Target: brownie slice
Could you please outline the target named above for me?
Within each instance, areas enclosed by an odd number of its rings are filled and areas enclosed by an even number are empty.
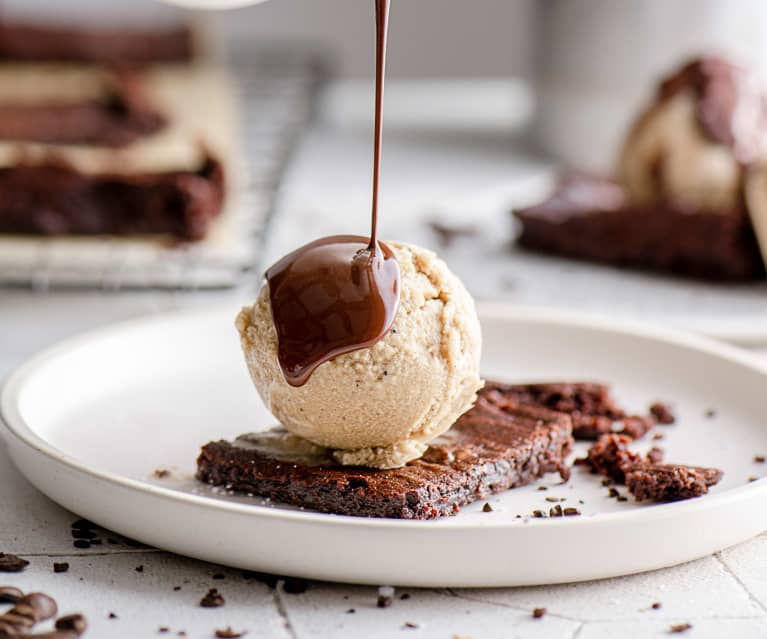
[[[157,132],[166,125],[166,118],[147,101],[140,77],[132,73],[123,72],[115,75],[103,98],[82,100],[78,102],[50,101],[34,104],[24,102],[14,103],[0,103],[0,140],[35,142],[54,144],[88,144],[115,147],[125,146],[144,136]]]
[[[209,484],[263,496],[284,503],[329,513],[359,516],[413,519],[431,519],[457,513],[462,506],[497,492],[527,484],[549,472],[559,472],[564,480],[570,475],[564,460],[572,446],[571,421],[568,416],[539,407],[518,404],[505,397],[501,406],[497,401],[499,394],[482,391],[474,408],[462,416],[450,430],[432,443],[422,458],[397,469],[383,470],[336,466],[320,449],[311,455],[297,456],[287,453],[282,445],[288,436],[282,430],[241,437],[233,442],[217,441],[204,446],[197,461],[197,479]]]
[[[121,28],[88,28],[76,26],[62,26],[2,21],[0,25],[0,59],[24,61],[81,62],[105,64],[120,66],[189,61],[193,56],[193,35],[186,26],[154,30]]]
[[[749,281],[765,278],[765,269],[754,232],[746,210],[713,213],[685,210],[668,203],[639,207],[630,205],[622,187],[614,180],[577,173],[564,175],[551,197],[540,204],[512,212],[521,224],[521,232],[517,240],[520,245],[536,251],[619,266],[661,271],[713,281]]]
[[[593,441],[602,435],[611,433],[617,430],[633,439],[639,439],[655,425],[653,418],[636,415],[628,415],[615,401],[610,394],[610,386],[602,384],[583,382],[574,383],[566,382],[523,384],[502,384],[490,381],[485,387],[489,393],[498,392],[505,397],[526,405],[540,406],[567,414],[571,417],[573,424],[573,435],[575,439]]]
[[[625,472],[625,482],[628,489],[638,501],[671,501],[682,500],[697,497],[707,493],[709,487],[718,483],[724,474],[721,470],[714,468],[693,467],[673,464],[660,464],[642,463],[627,468]]]
[[[182,240],[193,240],[203,238],[212,220],[221,212],[224,195],[224,173],[221,164],[215,158],[207,157],[197,171],[177,171],[136,174],[85,174],[64,163],[35,164],[0,168],[0,234],[58,235],[103,235],[168,234]]]

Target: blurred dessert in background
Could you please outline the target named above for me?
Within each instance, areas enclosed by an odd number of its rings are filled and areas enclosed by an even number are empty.
[[[202,239],[223,210],[228,172],[224,167],[235,141],[234,93],[227,75],[203,58],[191,30],[183,26],[159,30],[58,27],[4,22],[0,27],[0,233],[26,235],[162,235],[184,240]]]
[[[631,126],[619,157],[616,179],[573,172],[563,175],[553,195],[543,203],[513,212],[523,227],[518,239],[520,245],[534,250],[621,266],[644,268],[711,280],[747,281],[765,278],[765,269],[746,196],[747,175],[767,156],[767,94],[756,78],[745,69],[719,58],[703,58],[690,62],[661,84],[654,99]]]

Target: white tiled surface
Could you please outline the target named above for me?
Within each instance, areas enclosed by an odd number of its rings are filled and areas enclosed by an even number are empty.
[[[69,525],[77,518],[41,496],[16,472],[0,444],[0,551],[22,554],[32,563],[23,574],[0,574],[0,583],[49,593],[58,599],[63,612],[83,611],[92,623],[88,637],[130,638],[174,636],[183,629],[190,638],[210,638],[216,628],[248,629],[248,637],[303,639],[322,637],[391,637],[503,639],[516,637],[578,639],[666,637],[671,624],[693,623],[689,637],[767,637],[767,534],[711,557],[653,573],[582,584],[494,590],[401,590],[390,609],[376,608],[376,588],[313,583],[305,594],[291,595],[243,577],[239,571],[220,568],[157,551],[113,543],[84,551],[73,549]],[[0,377],[37,350],[64,337],[112,321],[181,306],[215,304],[251,298],[251,291],[220,293],[43,294],[0,290]],[[364,233],[368,158],[354,143],[327,163],[336,168],[337,184],[333,184],[326,166],[322,182],[307,182],[306,171],[295,171],[288,179],[267,252],[271,258],[309,237],[357,226]],[[460,140],[434,149],[435,156],[450,154],[455,169],[465,166],[475,188],[489,194],[485,208],[504,197],[491,189],[508,175],[529,176],[532,184],[541,167],[530,161],[514,160],[504,140],[488,140],[479,147]],[[468,199],[461,182],[416,181],[392,165],[384,173],[384,205],[394,209],[397,202],[412,201],[423,210],[439,205],[430,196],[438,191],[457,204]],[[413,238],[422,243],[434,243],[418,220],[386,212],[385,236]],[[196,604],[211,586],[219,589],[228,602],[222,609],[202,609]],[[324,131],[310,138],[302,158],[319,158],[333,131]],[[313,202],[337,202],[339,215],[333,216]],[[53,560],[70,562],[69,573],[53,574]],[[539,621],[531,618],[531,611],[545,606],[549,613]],[[353,220],[340,213],[360,208]],[[161,625],[171,628],[170,634],[158,634]],[[663,604],[660,610],[649,609],[656,600]],[[611,561],[609,557],[594,557],[594,562]],[[470,269],[470,261],[464,259],[460,268]]]

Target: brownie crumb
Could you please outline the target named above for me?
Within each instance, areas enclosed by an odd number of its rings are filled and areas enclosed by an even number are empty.
[[[411,595],[408,593],[404,593],[398,598],[401,600],[407,600],[411,598]]]
[[[552,507],[549,511],[549,516],[552,517],[560,517],[564,515],[563,510],[561,505],[557,504],[556,506]]]
[[[394,588],[387,586],[383,586],[378,589],[377,604],[376,604],[378,608],[386,608],[390,607],[393,603],[394,592]]]
[[[582,514],[581,513],[577,508],[573,507],[566,507],[568,508],[564,508],[563,512],[564,516],[579,516]]]
[[[77,539],[73,542],[73,546],[78,549],[90,549],[91,545],[90,541],[83,539]]]
[[[155,469],[153,472],[153,476],[157,479],[163,479],[168,478],[171,474],[169,470],[165,469]]]
[[[748,480],[749,483],[757,481],[760,478],[756,476],[750,476],[749,475]]]
[[[628,489],[638,501],[676,501],[700,496],[708,492],[708,488],[719,482],[723,474],[721,470],[712,468],[704,468],[667,464],[640,464],[626,470],[626,484]]]
[[[4,553],[0,553],[0,572],[11,573],[15,573],[23,571],[29,564],[30,562],[15,555]]]
[[[619,433],[635,440],[640,439],[655,426],[655,421],[650,417],[635,415],[631,415],[622,420],[623,430]]]
[[[143,573],[144,571],[144,566],[142,565],[140,565],[135,567],[135,571],[138,573]]]
[[[647,461],[652,464],[659,464],[664,460],[665,454],[664,450],[662,448],[654,446],[648,452],[646,456]]]
[[[615,499],[619,502],[627,502],[629,498],[623,495],[617,495],[619,496]]]
[[[655,602],[651,604],[651,609],[656,610],[657,610],[661,609],[662,605],[661,602]]]
[[[650,412],[651,414],[659,424],[667,425],[672,424],[676,421],[676,418],[668,404],[661,402],[655,402],[650,407]]]
[[[601,485],[605,487],[613,486],[614,482],[614,481],[608,477],[601,479]]]
[[[113,612],[109,612],[107,618],[111,620],[118,619],[118,615],[117,614]]]
[[[418,624],[411,622],[405,622],[403,625],[403,629],[417,629],[419,628]]]
[[[53,567],[53,573],[67,573],[70,567],[69,563],[65,562],[54,562]]]
[[[602,474],[619,483],[623,483],[625,479],[624,469],[628,466],[642,461],[641,456],[629,450],[628,446],[632,439],[626,435],[618,434],[603,435],[590,447],[586,459],[586,463],[591,469],[593,473]]]
[[[543,607],[539,608],[535,608],[532,613],[532,617],[535,619],[539,619],[543,617],[547,613],[547,609]]]
[[[174,586],[173,589],[173,591],[179,591],[183,588],[180,586]]]
[[[284,592],[288,594],[303,594],[308,590],[309,584],[307,580],[300,578],[289,577],[284,579],[283,588]]]
[[[187,636],[187,632],[184,630],[182,630],[177,632],[177,636],[181,637],[185,637]]]
[[[82,518],[77,520],[71,524],[71,528],[76,529],[90,530],[94,530],[98,528],[96,524],[86,519]]]
[[[224,629],[219,629],[215,630],[215,637],[221,639],[237,639],[245,635],[247,632],[239,632],[235,631],[229,626]]]
[[[225,579],[225,575],[222,573],[216,573],[212,575],[212,579],[215,580],[223,580]]]
[[[357,611],[353,608],[348,608],[350,609],[347,609],[345,614],[355,614],[356,612]]]
[[[158,633],[163,634],[170,632],[170,628],[165,626],[162,626],[158,628]]]
[[[683,623],[681,624],[676,624],[671,626],[669,630],[672,633],[681,633],[685,632],[693,627],[691,623]]]
[[[493,512],[493,509],[491,505],[487,502],[483,505],[482,510],[482,512],[486,513]]]
[[[551,496],[548,496],[544,499],[548,502],[561,502],[566,500],[566,498],[563,498]]]
[[[532,511],[534,512],[532,513],[535,518],[542,518],[546,516],[544,512],[545,511],[539,510],[541,509],[537,509]]]
[[[223,596],[219,593],[217,589],[213,588],[212,587],[200,601],[199,606],[207,608],[214,608],[223,606],[225,604],[225,600]]]
[[[539,486],[537,488],[538,491],[544,491],[548,490],[548,487],[543,485]]]
[[[652,440],[655,441],[663,440],[665,438],[664,434],[660,432],[657,432],[652,435]]]
[[[763,455],[755,455],[753,459],[754,463],[765,463],[766,460],[767,462],[767,458]]]

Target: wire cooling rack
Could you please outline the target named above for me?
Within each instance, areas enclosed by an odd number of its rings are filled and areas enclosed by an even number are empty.
[[[71,237],[47,238],[0,236],[0,285],[44,289],[52,288],[99,289],[178,289],[195,290],[233,287],[257,265],[262,242],[287,160],[310,119],[317,93],[325,75],[323,60],[313,52],[245,48],[231,52],[229,65],[239,99],[242,124],[244,162],[237,169],[238,184],[231,194],[227,209],[208,238],[198,243],[176,245],[148,238],[103,238]]]

